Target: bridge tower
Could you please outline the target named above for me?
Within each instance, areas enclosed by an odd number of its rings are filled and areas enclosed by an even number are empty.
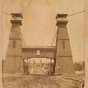
[[[9,43],[7,49],[6,57],[3,69],[3,72],[8,73],[19,73],[23,72],[23,66],[22,53],[22,49],[21,51],[22,45],[22,37],[21,30],[20,26],[22,25],[22,14],[20,13],[11,13],[12,17],[10,21],[12,25],[11,32],[10,30]]]
[[[66,26],[68,22],[67,17],[66,19],[67,14],[57,14],[56,19],[56,24],[58,27],[57,31],[56,46],[56,56],[55,65],[56,63],[55,68],[55,73],[74,73],[75,72],[74,69],[72,57],[72,54],[70,45],[69,36],[67,31],[67,27]]]

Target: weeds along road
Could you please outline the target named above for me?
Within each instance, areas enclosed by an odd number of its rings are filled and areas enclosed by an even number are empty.
[[[50,76],[42,74],[42,75],[37,74],[33,75],[29,75],[19,74],[3,74],[3,79],[2,77],[3,84],[3,88],[82,88],[80,87],[81,85],[84,81],[82,79],[82,75],[76,75],[72,74],[68,75],[62,75]]]

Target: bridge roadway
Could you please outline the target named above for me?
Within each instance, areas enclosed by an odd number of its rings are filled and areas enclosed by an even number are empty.
[[[47,75],[48,75],[48,70],[46,70],[42,68],[37,67],[35,68],[30,70],[30,74],[39,74],[42,75],[40,74]]]
[[[84,81],[82,79],[82,75],[79,75],[69,74],[69,76],[64,74],[65,75],[60,75],[50,76],[42,74],[42,75],[37,74],[31,75],[17,74],[3,74],[3,81],[2,79],[3,84],[3,88],[82,88],[80,87],[81,85]]]

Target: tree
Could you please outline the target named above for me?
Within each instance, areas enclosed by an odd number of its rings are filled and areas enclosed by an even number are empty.
[[[74,65],[76,71],[84,71],[85,69],[85,62],[83,61],[79,62],[75,62]]]

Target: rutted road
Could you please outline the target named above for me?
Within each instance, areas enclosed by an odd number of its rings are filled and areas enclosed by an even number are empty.
[[[70,76],[66,75],[61,75],[55,76],[41,75],[35,74],[37,75],[31,75],[17,74],[3,74],[3,88],[80,88],[80,86],[83,82],[82,77],[81,75],[68,75]]]

